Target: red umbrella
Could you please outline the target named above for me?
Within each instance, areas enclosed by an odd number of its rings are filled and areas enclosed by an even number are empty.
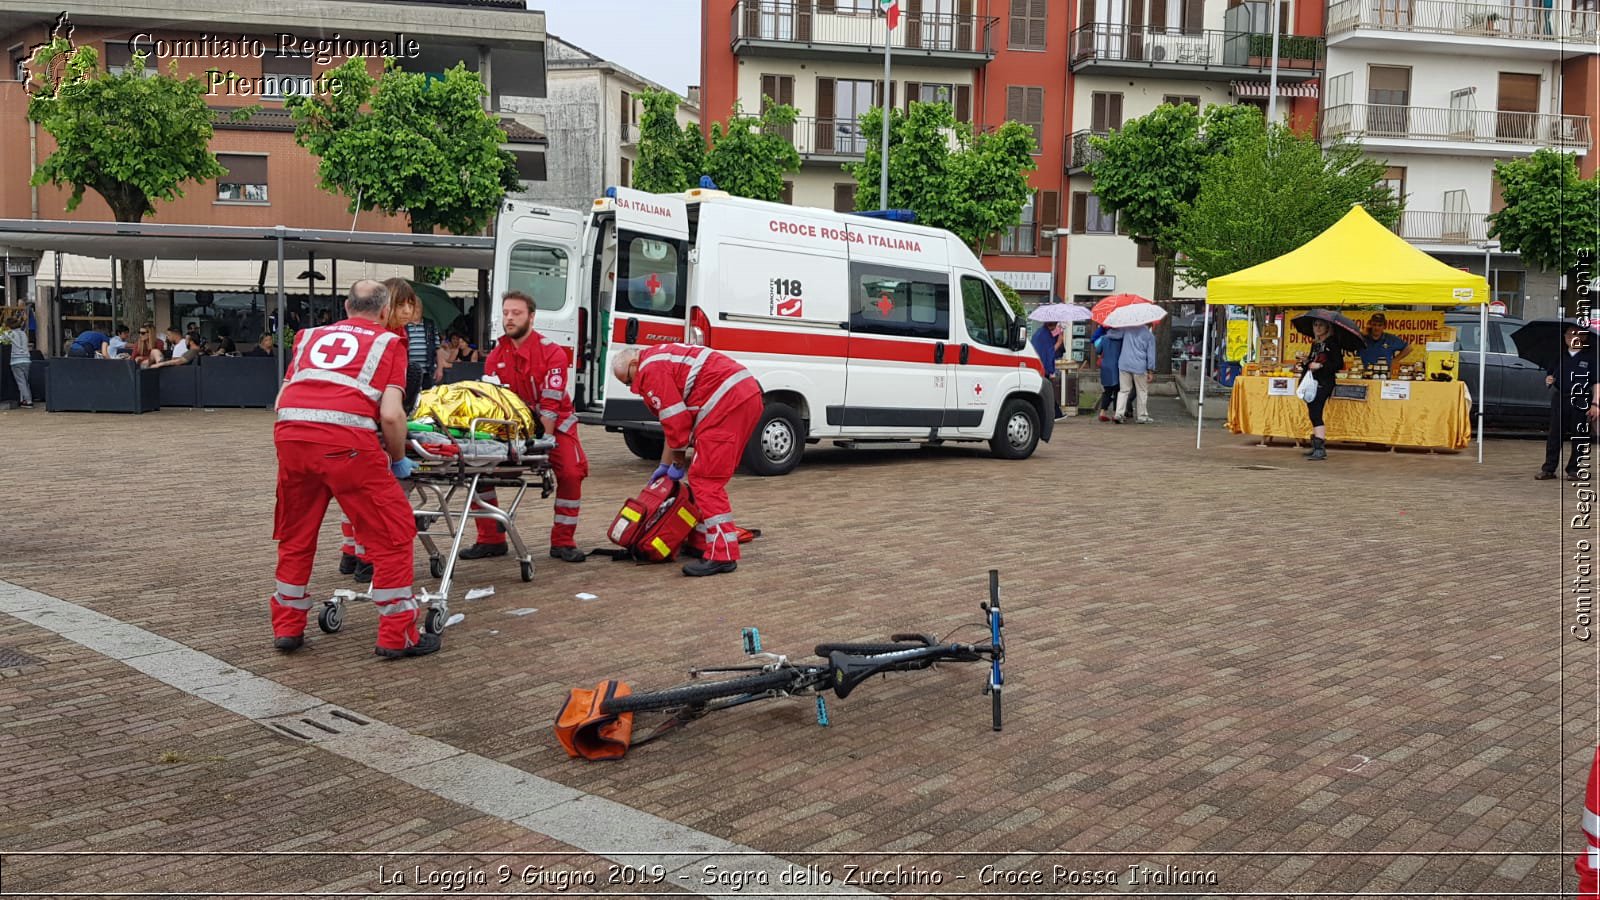
[[[1151,303],[1148,299],[1129,293],[1122,293],[1109,296],[1097,303],[1091,310],[1092,319],[1098,323],[1104,324],[1108,316],[1116,310],[1130,306]]]

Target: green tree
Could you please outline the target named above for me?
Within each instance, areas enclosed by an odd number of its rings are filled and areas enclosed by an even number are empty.
[[[1017,224],[1031,192],[1027,174],[1036,168],[1031,155],[1035,143],[1029,127],[1011,121],[990,132],[974,133],[970,126],[957,122],[948,104],[913,102],[908,111],[891,110],[889,158],[889,208],[913,210],[920,224],[947,229],[975,249],[1001,229]],[[857,181],[856,204],[858,211],[879,208],[882,111],[874,107],[861,118],[861,131],[869,137],[864,161],[845,167]]]
[[[1019,319],[1024,319],[1027,314],[1025,305],[1017,291],[1005,281],[995,278],[994,282],[1007,304]]]
[[[1581,178],[1574,155],[1543,147],[1526,159],[1495,163],[1495,175],[1500,184],[1504,208],[1488,216],[1489,236],[1500,240],[1503,250],[1520,253],[1524,259],[1547,269],[1569,274],[1581,261],[1592,260],[1600,241],[1596,222],[1597,188],[1595,180]]]
[[[291,97],[285,101],[295,121],[295,140],[319,158],[321,187],[350,197],[349,211],[377,210],[389,215],[406,215],[412,233],[430,234],[439,228],[454,234],[479,233],[487,226],[505,193],[521,188],[514,156],[500,146],[507,138],[499,123],[481,104],[487,92],[479,76],[459,64],[439,77],[402,71],[389,59],[380,79],[370,75],[365,59],[356,57],[329,73],[340,89],[323,95]],[[426,267],[417,267],[416,280],[427,280]]]
[[[679,193],[698,183],[701,153],[697,153],[703,140],[695,126],[687,126],[688,133],[677,123],[677,110],[681,100],[675,93],[664,91],[643,91],[637,96],[644,108],[640,123],[639,158],[633,172],[632,186],[640,190],[658,193]]]
[[[1162,105],[1145,116],[1130,121],[1108,136],[1091,138],[1091,148],[1100,155],[1086,167],[1103,208],[1117,212],[1125,232],[1150,246],[1155,260],[1154,301],[1170,310],[1175,278],[1174,232],[1182,210],[1196,198],[1205,161],[1213,155],[1225,153],[1236,143],[1262,128],[1260,112],[1248,106],[1219,104],[1211,106],[1203,116],[1190,104]],[[1157,331],[1158,371],[1165,372],[1170,368],[1171,316],[1162,319]]]
[[[737,196],[776,202],[782,200],[784,175],[800,169],[800,157],[791,140],[797,113],[793,107],[770,102],[770,98],[763,98],[766,108],[759,117],[746,116],[737,108],[727,123],[712,123],[710,135],[710,148],[705,154],[701,168],[721,190]]]
[[[1402,203],[1383,182],[1387,164],[1366,157],[1359,143],[1338,142],[1325,149],[1311,134],[1297,134],[1281,125],[1255,129],[1233,141],[1230,151],[1205,160],[1195,201],[1182,207],[1170,246],[1186,258],[1182,279],[1192,286],[1271,260],[1306,243],[1346,215],[1353,204],[1362,204],[1375,219],[1390,227],[1399,219]]]
[[[59,37],[37,50],[30,66],[37,72],[61,72],[61,78],[37,82],[27,114],[56,140],[57,147],[32,174],[31,183],[71,187],[65,210],[76,210],[89,188],[103,197],[117,222],[138,222],[154,213],[155,203],[180,198],[186,181],[202,182],[226,174],[208,145],[213,133],[213,115],[206,105],[206,88],[201,77],[179,78],[175,61],[168,75],[144,73],[144,55],[139,53],[121,75],[101,72],[96,51],[88,46],[73,48],[65,38]],[[142,260],[121,259],[122,319],[134,330],[151,320]]]

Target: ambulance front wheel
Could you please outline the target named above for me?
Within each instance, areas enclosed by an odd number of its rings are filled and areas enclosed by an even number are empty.
[[[664,448],[664,437],[637,430],[623,430],[624,441],[629,451],[639,458],[652,462],[660,461]]]
[[[1028,402],[1020,398],[1012,398],[1002,408],[995,434],[990,443],[992,453],[997,457],[1007,459],[1024,459],[1032,455],[1039,441],[1039,420],[1037,410]]]
[[[787,474],[799,465],[807,437],[800,415],[787,404],[775,401],[768,401],[759,422],[746,447],[743,460],[745,467],[756,475],[774,476]]]

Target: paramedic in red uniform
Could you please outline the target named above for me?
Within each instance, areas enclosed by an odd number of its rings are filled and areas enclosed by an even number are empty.
[[[735,526],[726,488],[764,409],[762,390],[754,376],[735,360],[710,348],[675,343],[652,346],[642,351],[626,350],[612,359],[613,374],[643,399],[662,424],[665,447],[660,465],[652,477],[683,477],[689,447],[693,446],[696,454],[686,479],[703,519],[690,539],[690,549],[702,551],[703,558],[684,565],[683,573],[690,576],[707,576],[735,571],[739,554],[738,530]]]
[[[278,541],[277,589],[270,604],[275,646],[285,652],[300,649],[312,601],[307,592],[320,526],[331,498],[351,517],[374,567],[371,598],[380,617],[375,654],[389,658],[420,656],[440,650],[440,636],[418,632],[418,606],[412,592],[414,517],[399,480],[410,476],[413,464],[404,457],[406,343],[382,325],[389,308],[389,293],[382,283],[366,279],[355,283],[346,302],[347,319],[301,332],[278,399],[274,437],[279,463],[273,537]]]
[[[581,509],[582,483],[588,472],[588,463],[578,435],[578,420],[567,382],[570,367],[566,349],[533,330],[534,303],[528,295],[513,290],[502,297],[502,313],[505,332],[485,360],[485,380],[493,379],[516,393],[538,415],[546,435],[554,436],[557,442],[549,457],[557,484],[553,524],[550,537],[550,556],[567,562],[582,563],[587,555],[575,545],[575,532]],[[500,525],[488,519],[477,519],[477,542],[459,555],[463,560],[507,555],[506,537]],[[479,495],[490,504],[498,503],[492,490]]]

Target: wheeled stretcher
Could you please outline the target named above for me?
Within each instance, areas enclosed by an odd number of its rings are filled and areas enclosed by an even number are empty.
[[[406,453],[418,466],[406,484],[412,497],[418,537],[428,554],[430,575],[440,579],[437,591],[419,590],[414,597],[426,609],[421,626],[430,633],[441,634],[449,618],[448,600],[452,577],[466,532],[479,519],[491,519],[503,528],[520,566],[521,580],[532,581],[534,561],[515,524],[516,513],[529,488],[537,487],[543,499],[556,491],[549,457],[557,442],[553,437],[505,441],[481,439],[453,440],[437,434],[411,433]],[[334,633],[342,628],[345,603],[371,600],[369,593],[341,588],[324,604],[317,621],[323,632]],[[469,432],[480,435],[499,425],[511,434],[516,424],[502,419],[473,419]],[[478,494],[495,489],[498,504],[487,503]],[[440,538],[449,541],[448,554],[440,550]],[[509,504],[501,491],[511,492]]]

